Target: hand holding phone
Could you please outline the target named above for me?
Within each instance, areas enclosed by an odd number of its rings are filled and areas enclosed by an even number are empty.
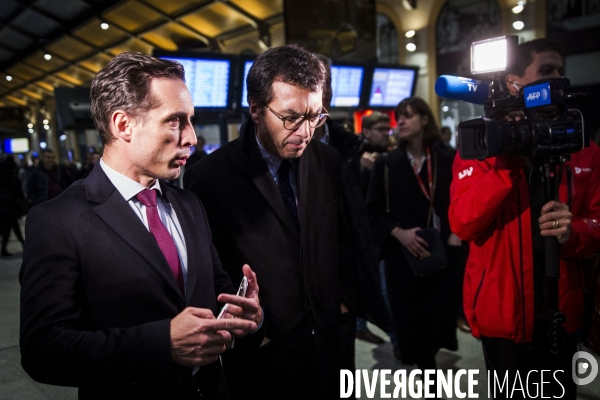
[[[246,294],[248,286],[248,280],[246,276],[244,276],[241,282],[238,290],[236,294],[236,296],[246,297]],[[229,303],[227,303],[221,310],[218,316],[217,315],[217,319],[220,319],[226,316],[229,305]]]

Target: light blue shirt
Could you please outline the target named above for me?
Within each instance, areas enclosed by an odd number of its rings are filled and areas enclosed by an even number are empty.
[[[184,287],[187,280],[187,253],[185,239],[181,227],[174,209],[162,196],[162,192],[158,179],[154,183],[149,189],[159,191],[157,198],[157,206],[159,217],[175,242],[183,272],[184,282]],[[146,212],[146,208],[136,197],[138,193],[147,188],[139,183],[120,173],[111,168],[101,158],[100,165],[110,181],[128,203],[136,215],[142,222],[148,231],[150,231]]]
[[[283,159],[280,157],[272,154],[265,149],[261,144],[256,135],[255,136],[262,157],[265,161],[277,185],[279,178],[277,172],[280,166]],[[288,160],[291,162],[292,166],[289,173],[291,186],[296,200],[296,204],[298,205],[298,198],[296,178],[296,172],[297,158],[292,160]]]

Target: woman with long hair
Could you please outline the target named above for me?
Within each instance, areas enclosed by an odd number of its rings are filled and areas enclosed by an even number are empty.
[[[376,238],[379,243],[385,264],[387,285],[402,364],[415,365],[422,369],[436,368],[435,356],[440,348],[457,350],[456,327],[456,317],[460,300],[460,282],[463,273],[454,265],[461,254],[461,241],[450,230],[448,219],[452,173],[453,153],[442,144],[440,133],[431,110],[422,98],[412,97],[401,102],[395,109],[400,141],[399,146],[388,154],[379,157],[374,166],[367,197],[367,206]],[[423,277],[415,275],[410,267],[407,257],[426,258],[429,254],[427,242],[416,231],[430,227],[435,228],[441,235],[450,266]]]

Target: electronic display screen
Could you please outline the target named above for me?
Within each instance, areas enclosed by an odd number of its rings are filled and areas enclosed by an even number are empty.
[[[243,79],[241,83],[242,87],[242,91],[241,104],[242,107],[247,108],[249,107],[248,98],[247,81],[247,77],[250,69],[254,62],[253,60],[248,60],[244,62]]]
[[[161,58],[181,63],[185,70],[185,74],[186,84],[191,94],[194,107],[201,108],[226,108],[229,104],[229,89],[231,65],[231,61],[226,59],[192,58],[166,57]]]
[[[360,102],[361,92],[364,74],[364,67],[358,66],[350,66],[332,65],[331,70],[332,97],[331,104],[332,107],[358,107]]]
[[[368,107],[396,107],[398,103],[404,99],[412,96],[413,91],[416,80],[416,71],[412,69],[384,68],[376,67],[373,72],[372,81],[369,97]]]
[[[26,138],[15,138],[13,139],[4,139],[3,148],[4,146],[4,152],[8,154],[21,153],[25,153],[29,151],[29,140]]]

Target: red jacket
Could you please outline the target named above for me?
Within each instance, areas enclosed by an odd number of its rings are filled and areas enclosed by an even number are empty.
[[[465,273],[463,299],[465,313],[475,336],[506,338],[518,343],[532,340],[534,320],[534,304],[533,257],[529,191],[523,170],[506,165],[502,159],[490,158],[482,161],[464,160],[457,154],[453,167],[454,177],[451,187],[451,202],[449,213],[451,229],[462,239],[470,242],[470,254]],[[583,273],[581,264],[576,257],[584,257],[600,251],[600,149],[593,142],[590,147],[573,154],[571,162],[567,163],[573,171],[572,228],[569,241],[560,247],[560,258],[559,305],[566,318],[565,326],[566,332],[574,332],[581,327],[583,312]],[[559,189],[559,200],[567,203],[566,173]]]

